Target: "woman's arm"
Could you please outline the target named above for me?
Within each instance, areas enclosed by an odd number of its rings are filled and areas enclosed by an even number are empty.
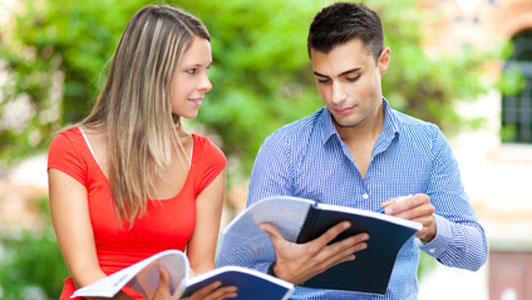
[[[106,276],[106,275],[100,268],[97,258],[94,237],[89,214],[87,190],[81,183],[61,171],[53,168],[49,170],[49,198],[52,221],[62,255],[76,288],[82,287],[92,283]],[[131,299],[130,297],[122,293],[118,293],[113,299]]]
[[[97,260],[96,251],[92,228],[89,213],[87,194],[86,188],[79,182],[63,172],[56,169],[49,169],[49,197],[52,220],[54,228],[63,257],[68,270],[76,287],[85,286],[101,278],[106,276],[100,268]]]
[[[197,273],[203,273],[214,268],[214,263],[222,209],[225,195],[225,170],[222,170],[217,176],[196,198],[196,223],[194,232],[187,246],[187,255],[189,259],[192,270]]]
[[[217,176],[196,198],[196,223],[194,232],[187,246],[187,254],[192,270],[197,274],[207,272],[215,267],[214,262],[222,209],[225,195],[225,170],[223,170]],[[201,289],[189,297],[181,299],[194,300],[220,300],[229,298],[233,298],[237,296],[237,288],[233,286],[218,288],[222,283],[217,281]]]

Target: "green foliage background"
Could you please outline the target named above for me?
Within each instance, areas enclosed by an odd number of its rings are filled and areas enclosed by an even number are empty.
[[[201,1],[184,0],[168,2],[190,11],[204,21],[211,33],[214,62],[210,76],[214,86],[196,122],[221,137],[224,152],[238,164],[231,176],[245,178],[249,172],[255,155],[263,139],[274,130],[287,123],[307,115],[320,107],[322,103],[315,87],[306,52],[306,35],[313,16],[322,7],[332,1],[302,0],[281,0],[259,1],[239,0],[225,1],[205,0]],[[106,77],[106,67],[118,42],[121,33],[133,13],[151,1],[144,0],[117,1],[113,0],[75,1],[25,0],[22,13],[18,14],[13,28],[6,28],[1,31],[0,59],[9,73],[9,79],[2,89],[3,100],[0,104],[0,113],[5,111],[6,106],[21,99],[29,99],[33,113],[29,120],[16,128],[0,126],[0,165],[6,166],[17,159],[46,149],[53,134],[64,126],[80,121],[90,110]],[[452,105],[455,99],[472,99],[487,88],[480,80],[480,68],[488,56],[473,49],[468,49],[451,57],[429,59],[423,52],[421,46],[424,37],[420,29],[422,22],[431,22],[434,16],[421,12],[416,0],[373,0],[367,4],[378,11],[382,16],[387,46],[393,50],[390,69],[383,79],[384,94],[395,108],[440,125],[449,133],[472,120],[463,120],[455,112]]]
[[[57,240],[51,224],[49,208],[48,198],[28,199],[32,210],[41,211],[43,226],[38,230],[21,229],[17,230],[0,229],[0,300],[35,300],[58,299],[62,289],[64,281],[68,274],[57,244]]]
[[[306,37],[312,17],[319,9],[333,1],[301,0],[276,0],[262,1],[240,0],[223,1],[215,0],[176,0],[166,2],[182,7],[203,20],[211,33],[214,63],[209,75],[214,87],[207,97],[197,120],[189,122],[219,136],[229,160],[229,183],[245,182],[250,172],[255,155],[264,138],[282,125],[308,115],[323,105],[316,90],[306,51]],[[8,114],[13,103],[27,101],[32,112],[29,119],[11,123],[0,123],[0,168],[6,168],[18,159],[46,150],[53,135],[65,126],[80,121],[90,110],[106,77],[106,66],[130,17],[141,7],[151,2],[146,0],[63,0],[22,0],[14,24],[0,30],[0,68],[9,75],[0,91],[0,116]],[[420,11],[418,0],[373,0],[365,3],[379,12],[383,20],[386,43],[392,50],[391,66],[383,81],[384,94],[394,107],[407,113],[438,124],[449,134],[464,125],[479,126],[482,121],[461,119],[452,108],[456,99],[471,100],[489,88],[480,78],[482,63],[500,53],[481,53],[474,49],[467,49],[450,57],[428,58],[420,48],[424,38],[420,23],[435,21],[434,16]],[[0,277],[3,289],[0,299],[23,299],[23,284],[40,286],[49,299],[57,298],[65,271],[54,266],[62,263],[52,233],[49,228],[36,235],[22,234],[15,238],[4,233],[1,237],[5,249],[16,249],[6,262],[5,255],[0,268]],[[40,276],[35,266],[46,268],[49,276]],[[34,250],[22,253],[23,244]]]

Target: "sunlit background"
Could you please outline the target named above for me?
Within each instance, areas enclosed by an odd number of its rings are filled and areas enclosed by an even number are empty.
[[[386,42],[392,52],[391,66],[383,81],[384,94],[394,108],[438,124],[447,135],[459,162],[465,187],[488,237],[490,250],[488,263],[477,272],[446,268],[424,255],[420,267],[420,300],[447,299],[532,300],[532,0],[367,0],[366,4],[379,12],[383,20]],[[106,77],[106,68],[125,25],[134,12],[152,1],[142,0],[0,0],[0,299],[57,299],[67,274],[50,223],[47,194],[46,150],[54,134],[66,126],[76,123],[88,113]],[[322,103],[315,87],[306,52],[306,36],[311,19],[318,10],[333,1],[299,0],[201,0],[166,1],[181,7],[203,20],[211,33],[214,63],[209,75],[214,87],[208,95],[197,119],[185,124],[190,130],[209,137],[222,148],[228,159],[228,189],[222,223],[227,224],[245,205],[249,175],[255,155],[264,138],[284,124],[306,116],[321,107]]]

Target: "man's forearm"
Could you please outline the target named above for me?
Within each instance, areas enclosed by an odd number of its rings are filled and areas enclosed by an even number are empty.
[[[444,265],[475,271],[479,269],[485,262],[487,258],[487,243],[483,229],[478,224],[478,227],[449,221],[441,216],[435,215],[437,226],[437,232],[435,237],[428,243],[426,243],[420,248],[435,258]]]

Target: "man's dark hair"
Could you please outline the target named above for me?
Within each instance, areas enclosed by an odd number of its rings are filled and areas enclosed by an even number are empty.
[[[362,3],[338,2],[322,9],[314,18],[310,26],[307,43],[309,58],[313,49],[320,52],[327,53],[337,46],[347,42],[354,38],[360,38],[366,47],[377,61],[380,54],[384,47],[384,41],[381,21],[378,15]]]

